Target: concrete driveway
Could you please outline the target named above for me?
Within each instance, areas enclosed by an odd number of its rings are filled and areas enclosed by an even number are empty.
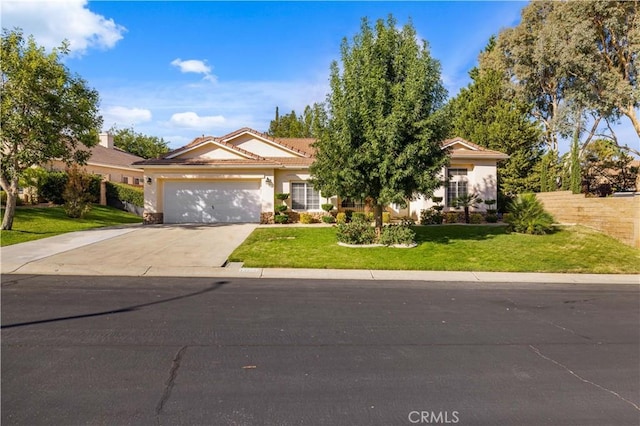
[[[223,267],[228,257],[248,236],[258,226],[254,224],[220,224],[216,225],[165,225],[143,226],[91,230],[72,233],[2,248],[2,273],[85,275],[169,276],[207,276],[215,269]]]

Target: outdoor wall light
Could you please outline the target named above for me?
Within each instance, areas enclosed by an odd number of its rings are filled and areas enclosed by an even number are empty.
[[[272,180],[268,177],[266,177],[265,181],[267,184],[271,184],[272,182]]]
[[[147,184],[151,184],[152,183],[152,179],[151,177],[147,177],[146,180]]]

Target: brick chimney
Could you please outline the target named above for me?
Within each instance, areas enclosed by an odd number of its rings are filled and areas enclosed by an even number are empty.
[[[114,139],[112,134],[108,133],[100,133],[99,138],[101,139],[100,140],[99,144],[109,149],[113,149],[114,147]]]

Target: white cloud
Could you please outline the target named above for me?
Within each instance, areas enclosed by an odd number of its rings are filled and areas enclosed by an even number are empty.
[[[225,124],[225,119],[222,115],[212,116],[200,116],[194,112],[184,112],[182,113],[176,113],[171,116],[170,123],[178,127],[202,130],[208,130],[213,128],[220,127]]]
[[[46,1],[24,0],[17,1],[11,0],[1,2],[2,27],[10,29],[17,27],[21,28],[26,35],[32,34],[38,43],[48,49],[59,46],[64,39],[69,41],[72,55],[79,56],[85,54],[88,49],[93,48],[109,49],[114,47],[117,42],[123,38],[125,27],[115,23],[113,19],[108,19],[89,10],[87,0],[60,0]]]
[[[113,106],[102,111],[103,119],[104,120],[103,127],[108,128],[112,127],[114,125],[118,125],[119,127],[126,126],[130,126],[142,123],[152,121],[152,114],[150,110],[138,108],[129,108],[121,106]]]
[[[207,65],[205,61],[199,60],[188,60],[182,61],[179,57],[171,62],[171,65],[178,67],[182,73],[189,73],[204,74],[204,79],[214,82],[216,81],[216,76],[211,73],[212,70],[210,66]]]

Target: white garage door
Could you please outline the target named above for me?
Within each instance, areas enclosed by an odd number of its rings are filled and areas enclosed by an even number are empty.
[[[261,209],[260,188],[260,181],[167,181],[164,185],[164,223],[228,223],[259,222]]]

